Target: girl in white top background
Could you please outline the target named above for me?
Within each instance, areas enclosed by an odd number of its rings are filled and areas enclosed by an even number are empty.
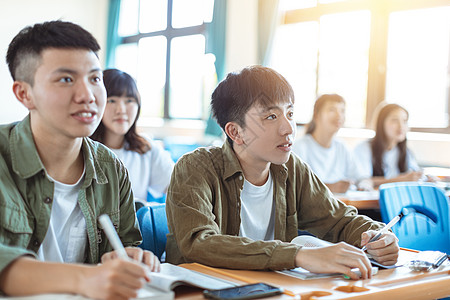
[[[328,187],[334,193],[345,193],[353,182],[354,183],[363,178],[358,173],[358,169],[355,164],[351,152],[343,142],[336,138],[336,134],[343,125],[345,121],[345,115],[346,105],[344,100],[340,95],[334,94],[324,94],[316,100],[312,119],[306,128],[306,133],[294,143],[293,150],[301,159],[307,163],[318,176]]]
[[[108,147],[123,161],[129,172],[133,192],[136,200],[145,202],[149,191],[155,198],[161,197],[167,190],[174,164],[169,153],[156,143],[150,139],[144,137],[137,132],[136,125],[139,116],[141,105],[141,99],[134,79],[128,74],[116,69],[108,69],[103,72],[103,78],[107,94],[107,102],[104,114],[101,123],[91,138],[104,144]]]
[[[416,161],[411,152],[407,147],[407,140],[406,136],[408,129],[408,121],[409,115],[406,109],[397,104],[391,104],[381,103],[378,109],[379,112],[376,121],[376,132],[375,137],[356,146],[354,150],[355,159],[361,172],[364,176],[371,177],[375,187],[387,182],[417,181],[422,177],[422,173]]]

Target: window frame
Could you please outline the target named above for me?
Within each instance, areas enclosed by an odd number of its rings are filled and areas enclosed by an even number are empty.
[[[315,7],[290,10],[285,11],[281,18],[282,18],[281,24],[291,24],[309,21],[315,21],[319,22],[320,16],[328,14],[349,12],[363,10],[369,10],[371,13],[371,25],[369,57],[367,95],[366,106],[366,127],[370,129],[372,122],[372,114],[379,103],[385,99],[386,85],[386,72],[388,40],[388,25],[390,13],[394,12],[418,9],[449,6],[449,0],[347,0],[340,2],[335,2],[322,4],[318,3]],[[443,133],[450,134],[450,92],[448,89],[447,96],[447,113],[449,117],[447,127],[435,128],[425,128],[413,127],[409,129],[412,131],[422,132]],[[448,68],[448,74],[450,74],[450,63]]]
[[[174,38],[199,34],[204,35],[206,44],[207,44],[208,37],[206,24],[204,21],[201,25],[179,28],[174,28],[172,25],[172,16],[173,0],[167,0],[167,25],[166,29],[162,30],[143,33],[138,33],[134,35],[124,36],[119,36],[119,41],[116,46],[128,44],[138,43],[140,39],[149,37],[164,36],[167,42],[166,49],[166,68],[164,92],[164,102],[163,117],[161,118],[168,120],[177,118],[171,118],[169,110],[170,106],[170,72],[171,50],[171,42]],[[137,17],[139,25],[140,12],[138,13]],[[191,119],[190,117],[185,119]],[[140,0],[139,1],[140,6]]]

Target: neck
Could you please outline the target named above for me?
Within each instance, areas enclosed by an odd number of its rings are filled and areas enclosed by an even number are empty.
[[[266,183],[270,170],[270,162],[266,162],[253,158],[248,155],[248,151],[242,146],[236,145],[234,142],[233,149],[237,156],[244,174],[246,180],[256,186],[261,186]]]
[[[68,184],[72,184],[77,182],[81,176],[84,168],[84,164],[83,155],[81,150],[82,142],[82,138],[79,138],[68,140],[43,136],[33,133],[33,135],[37,150],[41,160],[48,174],[54,179],[60,182]]]
[[[396,145],[397,147],[397,142],[392,140],[393,141],[389,141],[387,145],[387,150],[392,150]]]
[[[333,137],[334,137],[336,133],[329,132],[325,132],[316,129],[311,135],[318,144],[325,148],[330,148],[332,143]]]
[[[104,144],[108,147],[112,149],[119,149],[123,147],[124,141],[125,140],[124,135],[119,135],[106,131],[105,133]]]

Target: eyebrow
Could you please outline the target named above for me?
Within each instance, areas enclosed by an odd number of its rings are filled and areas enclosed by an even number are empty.
[[[63,73],[76,74],[79,72],[73,69],[67,68],[62,67],[57,69],[53,72],[54,74]],[[89,71],[89,73],[101,72],[101,69],[99,68],[94,68]]]
[[[263,113],[267,112],[271,110],[276,109],[280,110],[281,109],[280,106],[272,105],[274,106],[264,107],[263,106],[262,113]],[[289,109],[294,107],[293,103],[289,103],[288,107],[287,108]]]

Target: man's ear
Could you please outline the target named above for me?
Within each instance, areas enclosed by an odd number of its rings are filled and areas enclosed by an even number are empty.
[[[34,103],[31,96],[31,86],[30,84],[23,81],[14,81],[13,86],[12,85],[13,92],[16,97],[26,108],[30,110],[35,108]]]
[[[241,133],[242,129],[241,126],[234,122],[228,122],[225,126],[225,132],[230,139],[235,143],[238,145],[242,145],[244,143],[243,138],[240,133]]]

